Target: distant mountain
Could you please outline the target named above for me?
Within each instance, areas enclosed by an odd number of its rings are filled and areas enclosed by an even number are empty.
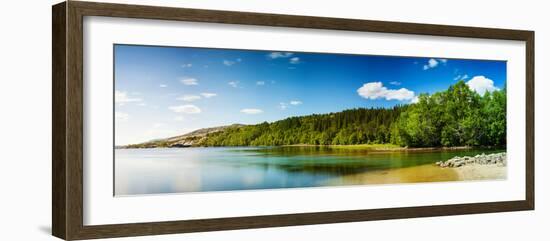
[[[172,147],[181,147],[200,146],[202,142],[206,141],[206,136],[210,134],[223,131],[228,128],[234,128],[243,127],[246,125],[240,124],[231,124],[233,125],[220,126],[216,127],[204,128],[193,131],[185,134],[162,139],[157,139],[142,143],[136,144],[132,144],[124,146],[116,147],[119,148],[149,148]]]

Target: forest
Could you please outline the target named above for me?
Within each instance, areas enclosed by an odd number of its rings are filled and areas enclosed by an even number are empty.
[[[506,145],[506,89],[498,90],[480,95],[470,89],[464,81],[460,81],[444,91],[438,92],[431,95],[425,94],[420,95],[417,103],[396,106],[392,108],[359,108],[346,110],[337,113],[319,114],[297,117],[292,117],[274,122],[228,128],[223,131],[209,134],[199,145],[204,146],[270,146],[299,144],[328,145],[384,144],[389,143],[407,147],[427,147],[478,146],[491,147],[502,146]]]

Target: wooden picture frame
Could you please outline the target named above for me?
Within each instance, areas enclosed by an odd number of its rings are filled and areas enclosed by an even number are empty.
[[[530,210],[534,209],[534,62],[534,31],[529,31],[423,24],[316,17],[206,10],[71,1],[53,5],[52,24],[53,28],[52,55],[53,104],[52,123],[53,133],[52,142],[52,232],[54,236],[68,240],[166,234],[223,230],[334,223],[407,218]],[[526,65],[526,114],[525,199],[498,202],[394,208],[275,215],[143,223],[87,226],[83,224],[83,54],[83,16],[103,16],[121,18],[133,18],[234,24],[322,29],[407,34],[524,41],[526,45],[525,57]]]

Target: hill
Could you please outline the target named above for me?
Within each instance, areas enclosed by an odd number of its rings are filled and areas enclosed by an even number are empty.
[[[234,124],[230,125],[206,128],[199,129],[185,134],[167,138],[161,139],[152,140],[147,142],[136,144],[132,144],[120,147],[123,148],[149,148],[172,147],[184,147],[197,146],[201,145],[200,143],[204,142],[205,138],[210,134],[223,131],[228,128],[235,128],[242,127],[245,125],[239,124]]]

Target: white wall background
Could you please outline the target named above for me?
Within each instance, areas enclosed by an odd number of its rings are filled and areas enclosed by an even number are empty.
[[[526,0],[509,2],[501,1],[458,0],[452,1],[430,0],[408,1],[404,0],[364,1],[340,0],[336,1],[292,0],[263,1],[241,0],[226,1],[206,0],[196,1],[170,0],[158,1],[134,0],[116,2],[144,3],[195,8],[262,12],[397,21],[536,30],[536,150],[536,211],[397,220],[277,228],[126,238],[118,240],[184,240],[193,241],[240,240],[393,240],[403,239],[418,240],[549,240],[548,225],[550,221],[550,190],[547,186],[550,182],[550,161],[545,149],[550,143],[545,136],[550,134],[547,122],[550,110],[546,105],[550,101],[550,97],[545,90],[550,87],[550,71],[545,68],[550,64],[550,29],[547,23],[550,19],[546,1]],[[49,234],[51,229],[51,78],[51,5],[59,1],[5,1],[0,11],[0,67],[0,194],[0,240],[58,240]]]

